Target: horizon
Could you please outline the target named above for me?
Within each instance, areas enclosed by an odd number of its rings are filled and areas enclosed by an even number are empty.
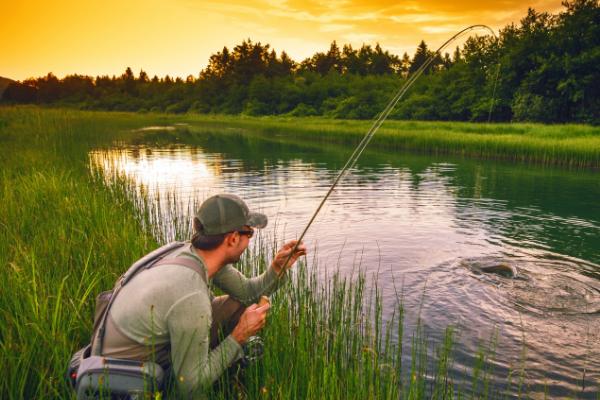
[[[61,0],[52,5],[38,0],[27,4],[17,2],[5,5],[9,18],[0,27],[0,36],[16,39],[0,43],[0,51],[4,55],[0,65],[0,76],[19,81],[54,74],[60,79],[73,74],[93,76],[120,76],[129,66],[136,75],[143,69],[149,76],[197,77],[206,66],[210,56],[226,47],[231,48],[247,39],[269,45],[280,54],[283,50],[293,59],[299,62],[319,51],[326,51],[334,40],[340,45],[351,44],[355,49],[364,44],[374,46],[378,42],[383,49],[400,56],[406,52],[412,57],[420,41],[424,40],[430,48],[435,48],[453,34],[469,25],[488,24],[495,32],[511,23],[517,24],[526,14],[528,8],[555,14],[563,9],[560,0],[539,0],[524,4],[515,0],[488,3],[466,0],[451,4],[432,0],[409,2],[400,5],[392,1],[367,2],[363,0],[340,0],[324,5],[312,0],[261,0],[250,3],[238,1],[230,2],[214,1],[198,3],[191,0],[152,0],[148,1],[134,0],[123,4],[115,0],[80,3],[73,0]]]

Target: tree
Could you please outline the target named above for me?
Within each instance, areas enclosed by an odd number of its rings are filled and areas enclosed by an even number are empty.
[[[93,94],[94,88],[94,83],[92,77],[80,75],[74,74],[76,75],[68,75],[60,81],[61,91],[61,98],[69,98],[73,101],[82,101]]]
[[[345,44],[342,49],[341,55],[342,65],[342,72],[345,73],[358,74],[360,69],[358,59],[357,53],[350,44]]]
[[[557,27],[552,33],[552,40],[557,43],[560,50],[551,61],[560,67],[560,71],[553,71],[556,75],[556,94],[567,103],[561,106],[565,112],[564,119],[588,122],[600,122],[600,88],[598,84],[600,80],[600,7],[597,0],[577,0],[571,2],[567,1],[563,3],[566,9],[557,17]]]
[[[401,64],[400,59],[396,56],[391,54],[387,51],[384,52],[378,42],[375,48],[375,50],[372,54],[370,73],[376,75],[389,74],[399,72],[401,69]]]
[[[138,81],[138,82],[143,83],[147,83],[149,80],[148,76],[146,72],[142,70],[141,69],[139,74]]]
[[[200,75],[200,79],[206,79],[211,77],[218,78],[223,78],[230,71],[231,59],[229,51],[227,47],[223,47],[222,51],[215,54],[211,55],[209,59],[208,66],[202,71]]]
[[[452,62],[456,64],[462,61],[461,52],[459,47],[458,45],[455,49],[454,54],[453,52]]]
[[[48,73],[46,77],[38,79],[36,83],[36,86],[38,90],[38,98],[41,102],[45,103],[49,103],[54,102],[60,99],[60,83],[57,77],[52,73]]]
[[[452,60],[449,53],[446,52],[442,60],[442,65],[445,70],[449,70],[452,65]]]
[[[409,74],[415,73],[423,65],[429,60],[429,58],[435,55],[435,53],[429,50],[424,40],[422,40],[418,46],[410,66],[409,70]],[[441,64],[441,60],[438,55],[425,69],[424,74],[427,74],[433,71],[437,66]]]
[[[127,67],[125,71],[121,76],[121,80],[123,84],[123,88],[124,92],[132,96],[135,92],[135,77],[130,67]]]
[[[361,75],[366,75],[369,73],[371,61],[373,56],[373,51],[370,45],[363,44],[359,50],[357,55],[358,59],[359,73]]]
[[[304,60],[301,64],[301,69],[316,72],[322,75],[325,75],[332,71],[342,73],[344,69],[344,64],[342,60],[342,54],[337,45],[336,41],[333,41],[327,53],[318,52],[310,58]]]
[[[400,62],[401,67],[400,69],[400,73],[405,77],[407,76],[411,67],[411,61],[410,57],[407,52],[405,52],[402,57],[401,61]]]
[[[280,62],[281,68],[285,73],[285,75],[291,75],[294,70],[295,70],[296,66],[296,62],[290,58],[286,52],[282,50],[280,57]]]
[[[21,83],[13,81],[9,82],[4,91],[0,96],[1,101],[20,103],[34,103],[37,98],[37,94],[38,90],[33,86],[31,85],[32,81]]]

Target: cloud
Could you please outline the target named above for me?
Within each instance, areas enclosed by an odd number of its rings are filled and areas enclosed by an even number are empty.
[[[436,25],[434,26],[422,26],[418,29],[423,32],[427,34],[447,34],[456,33],[465,28],[464,26],[454,25]]]
[[[323,32],[333,32],[347,30],[351,29],[355,26],[351,24],[326,24],[321,26],[320,30]]]
[[[363,43],[367,44],[370,43],[377,41],[377,40],[379,36],[375,34],[363,33],[348,33],[341,36],[349,42],[354,44]]]
[[[405,24],[416,24],[420,23],[441,22],[441,21],[446,22],[451,20],[455,20],[460,19],[460,17],[444,14],[425,14],[409,13],[411,14],[396,15],[392,15],[387,18],[396,23]]]

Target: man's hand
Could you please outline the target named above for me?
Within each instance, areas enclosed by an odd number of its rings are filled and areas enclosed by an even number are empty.
[[[266,323],[267,312],[271,305],[268,303],[262,306],[258,306],[258,304],[253,304],[247,308],[241,316],[238,323],[231,334],[240,345],[244,344],[249,337],[256,334],[259,330],[263,328]]]
[[[297,240],[292,240],[284,245],[278,252],[275,257],[272,263],[272,266],[279,276],[284,270],[291,268],[298,258],[303,255],[306,255],[306,248],[304,244],[300,243],[294,252],[294,254],[290,257],[290,255],[295,246],[296,246]],[[285,264],[289,257],[289,260],[285,266]]]

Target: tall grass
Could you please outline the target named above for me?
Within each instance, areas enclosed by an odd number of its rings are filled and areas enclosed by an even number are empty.
[[[71,352],[89,338],[93,298],[98,291],[111,286],[124,267],[145,251],[156,244],[152,236],[141,229],[140,216],[119,186],[104,187],[97,177],[90,175],[86,168],[87,150],[92,144],[117,137],[121,130],[135,125],[128,116],[97,116],[61,111],[16,108],[0,110],[0,137],[2,141],[2,158],[0,162],[0,267],[0,363],[4,368],[0,378],[0,398],[12,399],[33,398],[67,398],[70,394],[63,380],[65,364]]]
[[[556,165],[573,168],[600,168],[600,127],[581,125],[497,124],[445,122],[386,121],[375,136],[369,147],[391,150],[395,149],[432,154],[451,154],[469,157],[508,160],[509,161],[547,165]],[[265,117],[260,118],[221,116],[189,116],[185,119],[195,126],[225,128],[235,128],[242,132],[259,133],[272,138],[278,135],[277,140],[284,140],[281,136],[299,142],[321,142],[356,145],[371,126],[369,121],[334,120],[321,118],[299,118]]]
[[[154,124],[171,122],[167,116],[77,112],[31,108],[0,108],[0,142],[3,148],[0,171],[0,363],[4,368],[0,377],[0,399],[42,398],[71,398],[72,394],[63,378],[66,363],[73,352],[89,340],[94,295],[112,286],[115,280],[133,261],[162,242],[189,235],[189,223],[178,216],[175,199],[158,202],[138,193],[129,183],[118,177],[109,179],[88,168],[87,153],[91,148],[131,137],[131,129]],[[366,276],[342,277],[338,273],[323,282],[310,267],[298,269],[291,282],[274,295],[268,326],[264,331],[266,353],[263,361],[248,370],[242,392],[249,398],[407,398],[491,398],[497,396],[485,373],[474,378],[475,392],[454,383],[450,371],[454,334],[451,328],[446,331],[444,343],[433,349],[420,328],[413,333],[410,348],[403,348],[404,326],[402,300],[398,302],[390,323],[384,324],[381,297],[376,286],[368,290]],[[263,271],[277,241],[264,238],[246,258],[240,267],[251,273]],[[211,394],[216,398],[227,397],[232,389],[226,386],[225,391]],[[483,364],[473,366],[476,371],[486,370]],[[175,228],[165,225],[164,220],[176,224]]]

